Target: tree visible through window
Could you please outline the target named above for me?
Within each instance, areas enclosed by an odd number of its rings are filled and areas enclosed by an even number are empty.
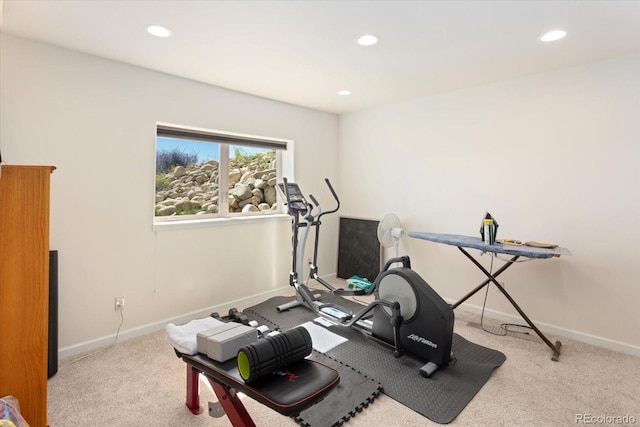
[[[211,217],[243,215],[261,215],[278,211],[275,184],[281,175],[281,154],[286,148],[287,141],[267,139],[159,124],[156,141],[155,202],[154,216],[156,221],[200,219]]]

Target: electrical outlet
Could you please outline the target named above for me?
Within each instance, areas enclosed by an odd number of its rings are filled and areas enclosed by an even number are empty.
[[[124,297],[116,297],[115,300],[114,310],[119,311],[124,309]]]

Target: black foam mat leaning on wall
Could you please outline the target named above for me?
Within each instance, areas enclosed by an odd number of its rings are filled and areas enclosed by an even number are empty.
[[[340,217],[339,236],[338,265],[337,277],[347,279],[355,275],[359,276],[373,282],[380,271],[380,245],[377,236],[377,229],[379,221],[344,217]]]

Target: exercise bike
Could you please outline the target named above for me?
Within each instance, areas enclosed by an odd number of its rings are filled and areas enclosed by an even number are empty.
[[[302,305],[335,325],[356,328],[367,335],[394,348],[394,357],[400,357],[405,350],[427,361],[420,369],[421,376],[428,377],[439,368],[448,366],[453,357],[451,351],[454,320],[453,309],[413,270],[408,255],[388,260],[370,288],[349,290],[335,288],[318,276],[317,260],[321,219],[324,215],[338,212],[340,201],[329,180],[325,181],[336,203],[336,208],[325,212],[313,195],[309,195],[313,205],[306,200],[297,184],[289,182],[285,178],[278,188],[286,201],[288,213],[292,218],[292,233],[293,259],[289,282],[295,288],[296,300],[278,306],[277,311],[284,311]],[[336,296],[361,296],[374,295],[374,300],[356,314],[335,304],[321,302],[319,294],[313,294],[303,281],[304,253],[307,240],[312,227],[315,231],[314,247],[309,279],[315,280]],[[401,267],[390,267],[401,263]]]

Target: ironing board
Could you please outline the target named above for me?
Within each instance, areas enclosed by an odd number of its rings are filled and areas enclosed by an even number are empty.
[[[548,248],[508,245],[497,243],[491,245],[484,243],[482,239],[478,237],[450,234],[419,232],[408,232],[410,237],[458,247],[463,254],[486,275],[487,279],[451,306],[453,310],[480,290],[492,282],[509,301],[527,323],[552,351],[552,360],[557,362],[560,354],[561,341],[553,343],[541,332],[504,288],[496,279],[501,274],[521,257],[537,259],[547,259],[564,255],[570,256],[571,254],[568,249],[560,247]],[[493,274],[487,271],[465,248],[477,249],[486,252],[513,256]]]
[[[202,412],[199,402],[199,384],[198,377],[201,372],[210,383],[223,409],[233,426],[253,427],[255,425],[236,393],[241,392],[248,396],[286,416],[296,415],[322,398],[339,383],[340,377],[337,371],[321,363],[306,359],[288,366],[285,370],[277,371],[250,384],[246,384],[239,374],[235,358],[223,363],[217,362],[201,354],[189,355],[176,352],[187,365],[187,378],[186,405],[195,415]]]

